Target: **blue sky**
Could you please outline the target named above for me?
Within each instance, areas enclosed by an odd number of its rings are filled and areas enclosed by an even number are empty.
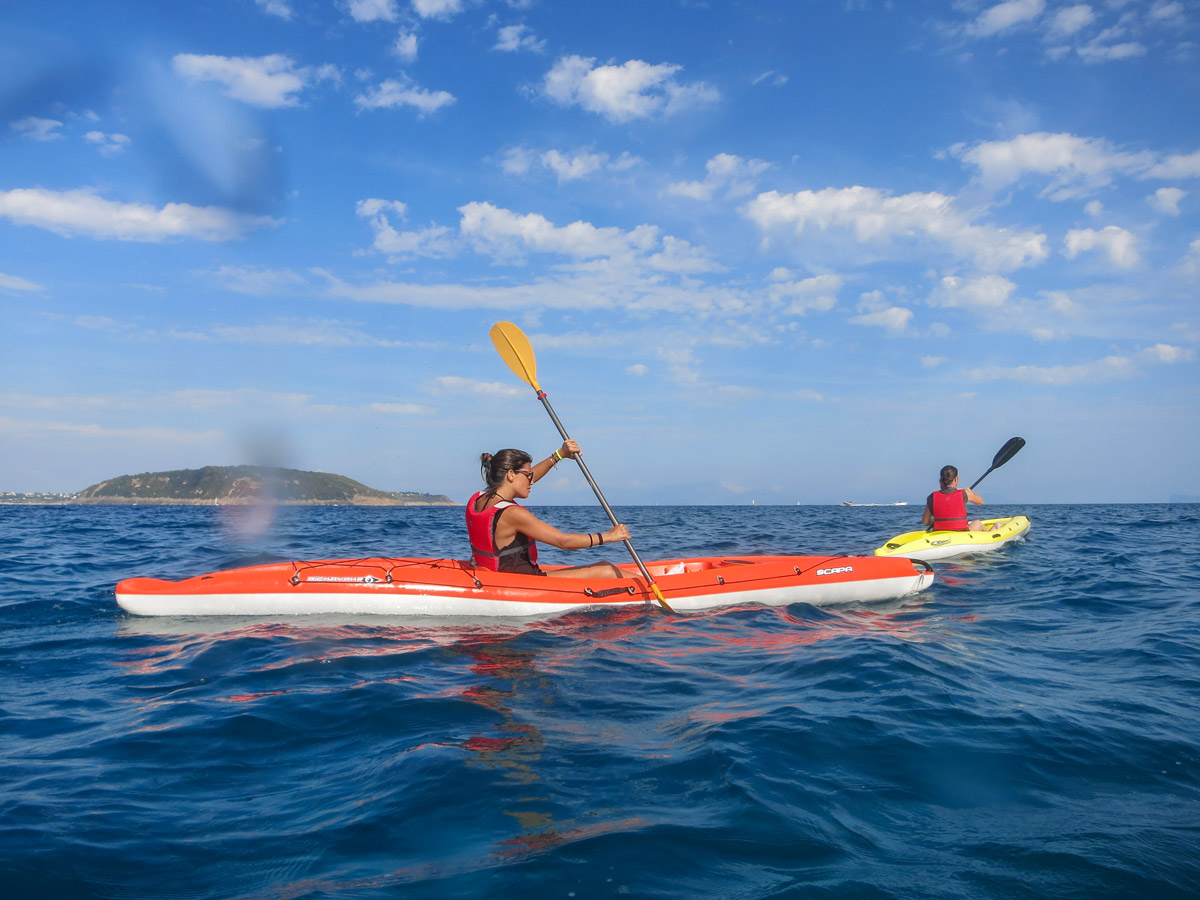
[[[613,504],[920,502],[948,461],[973,481],[1008,437],[1024,435],[1028,447],[979,489],[992,502],[1136,502],[1199,494],[1197,341],[1200,336],[1200,5],[1195,0],[708,2],[697,0],[211,0],[199,3],[41,1],[0,8],[0,491],[76,490],[117,474],[257,461],[348,475],[376,488],[467,495],[478,486],[478,454],[513,445],[545,456],[559,441],[539,402],[494,353],[487,331],[499,319],[518,323],[535,347],[540,382]],[[592,502],[579,472],[561,466],[531,498],[546,505]]]

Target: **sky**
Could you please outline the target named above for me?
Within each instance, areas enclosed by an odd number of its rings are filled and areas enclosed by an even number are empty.
[[[42,0],[0,6],[0,491],[76,491],[118,474],[253,463],[344,474],[379,490],[441,492],[461,501],[480,486],[479,453],[512,446],[544,458],[560,439],[533,390],[506,367],[487,336],[495,321],[513,321],[529,336],[542,388],[612,504],[805,504],[922,501],[947,462],[973,482],[1012,435],[1027,446],[978,488],[989,503],[1149,503],[1199,494],[1200,4],[1197,0],[603,0],[198,0],[194,3]],[[563,464],[534,488],[531,504],[594,503],[578,469]]]

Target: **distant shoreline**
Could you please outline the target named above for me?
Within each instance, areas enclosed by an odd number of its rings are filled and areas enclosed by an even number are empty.
[[[356,507],[460,507],[461,503],[448,500],[442,501],[392,500],[367,498],[357,501],[325,500],[277,500],[265,501],[252,498],[239,498],[212,500],[165,498],[144,498],[110,497],[99,499],[55,499],[35,496],[25,499],[18,497],[0,497],[0,506],[212,506],[231,507],[254,506],[333,506]]]

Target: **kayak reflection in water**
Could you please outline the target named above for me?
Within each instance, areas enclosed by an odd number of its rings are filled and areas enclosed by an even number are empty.
[[[466,521],[474,565],[496,571],[523,574],[565,577],[620,578],[629,576],[607,561],[590,565],[545,571],[537,565],[537,540],[565,550],[583,549],[629,539],[629,529],[622,523],[605,532],[588,534],[565,533],[539,519],[516,502],[529,496],[532,485],[546,475],[562,459],[573,458],[581,452],[575,440],[568,439],[550,456],[534,465],[529,454],[521,450],[507,449],[481,455],[481,472],[487,487],[473,495],[466,504]]]
[[[982,506],[984,500],[970,488],[958,489],[958,471],[955,466],[947,465],[940,470],[940,490],[931,493],[927,499],[921,522],[935,531],[983,531],[982,520],[977,519],[968,521],[966,502]]]

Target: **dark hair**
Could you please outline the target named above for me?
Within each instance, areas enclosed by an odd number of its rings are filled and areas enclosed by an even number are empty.
[[[503,483],[507,472],[521,469],[532,461],[532,457],[524,451],[515,449],[503,449],[494,454],[485,453],[481,454],[481,474],[490,489],[494,491]]]
[[[942,489],[947,488],[958,476],[958,471],[956,467],[952,465],[945,465],[940,471],[940,484]]]

